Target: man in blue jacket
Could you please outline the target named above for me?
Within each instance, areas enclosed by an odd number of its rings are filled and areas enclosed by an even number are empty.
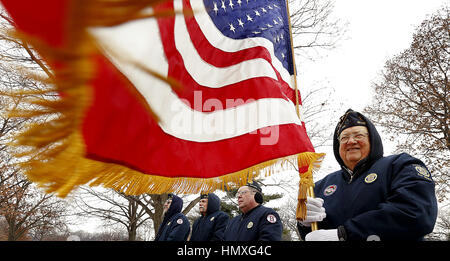
[[[423,162],[405,153],[383,157],[383,147],[381,139],[375,127],[366,117],[359,113],[349,109],[341,118],[335,129],[333,145],[335,157],[342,169],[332,173],[316,183],[314,190],[316,198],[307,198],[307,218],[303,221],[298,223],[298,229],[307,241],[368,240],[423,240],[424,236],[433,230],[437,215],[437,204],[432,177]],[[319,230],[311,232],[310,223],[319,221]]]
[[[263,200],[262,191],[259,185],[255,182],[240,187],[237,193],[238,205],[242,213],[242,214],[235,217],[230,221],[225,232],[225,241],[280,241],[282,234],[282,224],[279,215],[273,209],[262,206]]]
[[[190,241],[223,241],[224,237],[224,233],[229,220],[229,216],[224,212],[220,210],[220,200],[218,196],[213,193],[208,194],[202,194],[199,204],[199,210],[201,215],[202,216],[195,220],[192,229],[192,233]]]
[[[183,213],[181,213],[183,203],[182,199],[177,196],[173,194],[169,194],[168,198],[164,205],[164,218],[159,228],[156,236],[154,241],[186,241],[189,235],[190,231],[190,225],[189,221]]]

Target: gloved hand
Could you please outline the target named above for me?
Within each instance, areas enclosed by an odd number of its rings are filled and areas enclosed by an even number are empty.
[[[339,241],[338,232],[338,230],[336,229],[330,229],[328,230],[322,229],[320,230],[312,231],[305,236],[305,241]]]
[[[323,203],[324,203],[323,199],[319,198],[315,198],[307,197],[306,206],[307,209],[306,216],[305,220],[298,222],[300,223],[304,226],[311,226],[311,223],[315,222],[319,222],[323,220],[326,216],[325,208],[323,208]]]

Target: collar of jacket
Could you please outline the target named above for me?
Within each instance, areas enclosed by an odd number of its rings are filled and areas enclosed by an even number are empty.
[[[257,206],[250,210],[246,213],[242,213],[241,220],[242,220],[248,217],[252,212],[262,206],[259,204]]]
[[[371,162],[367,159],[369,158],[364,158],[356,165],[353,171],[349,169],[344,165],[341,166],[343,171],[343,176],[345,181],[350,184],[350,183],[367,170],[368,170],[374,161]]]

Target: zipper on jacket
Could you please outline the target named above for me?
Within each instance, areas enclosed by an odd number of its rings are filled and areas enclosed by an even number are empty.
[[[353,171],[352,171],[349,169],[345,167],[344,168],[345,170],[350,177],[350,180],[346,183],[350,184],[352,182],[354,175]]]
[[[353,175],[350,174],[350,179],[348,183],[349,185],[351,183],[353,179]]]

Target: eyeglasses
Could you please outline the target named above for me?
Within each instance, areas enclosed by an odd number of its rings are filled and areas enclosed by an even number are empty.
[[[236,194],[237,197],[241,195],[243,195],[249,192],[250,192],[250,190],[246,190],[244,191],[238,191]]]
[[[350,140],[351,136],[355,141],[360,141],[364,139],[364,138],[368,136],[368,133],[358,133],[351,135],[347,135],[340,137],[340,143],[346,143]]]

